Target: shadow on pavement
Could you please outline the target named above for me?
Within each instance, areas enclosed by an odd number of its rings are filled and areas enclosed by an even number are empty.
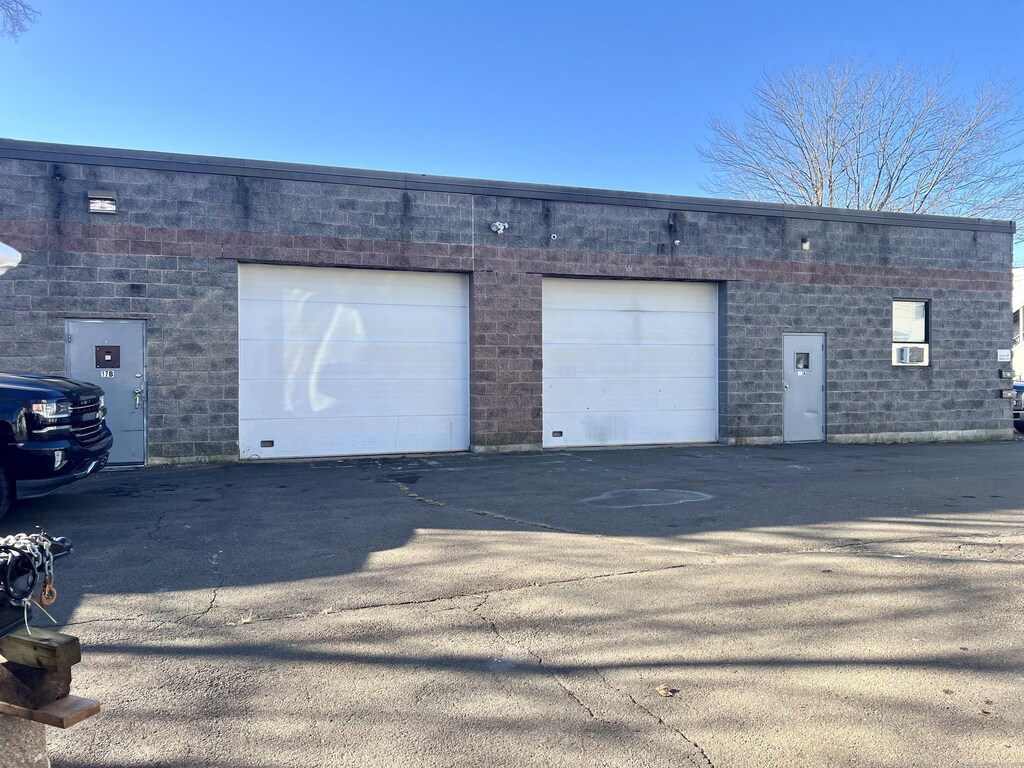
[[[23,505],[0,525],[4,533],[40,526],[74,540],[77,552],[57,564],[58,615],[88,648],[81,685],[116,699],[94,727],[58,736],[56,767],[295,765],[563,765],[570,761],[612,765],[717,764],[791,765],[796,743],[807,764],[977,764],[1013,755],[1021,647],[1005,586],[1024,558],[1020,529],[1024,443],[974,445],[710,447],[267,463],[103,473],[51,497]],[[862,753],[868,742],[898,744],[904,752]],[[917,542],[912,568],[892,542]],[[664,682],[683,690],[678,698],[661,699],[653,690]]]
[[[59,610],[65,617],[84,594],[152,593],[323,580],[360,571],[374,554],[399,549],[422,531],[451,537],[443,555],[450,566],[461,558],[471,565],[476,553],[459,545],[459,534],[480,532],[564,534],[569,550],[580,546],[580,534],[634,539],[684,550],[711,551],[733,533],[772,531],[758,546],[786,550],[825,546],[857,546],[862,538],[830,534],[830,526],[862,521],[866,540],[870,539],[870,520],[903,521],[909,533],[997,527],[1024,497],[1024,443],[1011,443],[892,446],[793,445],[759,448],[694,447],[480,456],[468,455],[160,468],[102,473],[45,499],[24,502],[0,524],[3,534],[37,527],[72,538],[76,552],[58,563]],[[424,562],[392,562],[389,568],[416,570]],[[679,501],[677,490],[708,498]]]

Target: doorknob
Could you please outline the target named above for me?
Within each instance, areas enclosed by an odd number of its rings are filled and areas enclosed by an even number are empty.
[[[137,409],[141,407],[141,397],[144,391],[140,388],[134,389],[135,402],[135,406]]]
[[[790,385],[787,382],[785,385],[784,383],[784,388],[787,389],[788,389]]]

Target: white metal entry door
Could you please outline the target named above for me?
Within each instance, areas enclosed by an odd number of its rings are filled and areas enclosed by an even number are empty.
[[[551,278],[543,281],[543,443],[544,447],[705,442],[716,441],[718,421],[717,285],[704,283],[571,279]]]
[[[332,268],[240,264],[239,268],[240,455],[244,458],[325,456],[466,450],[469,444],[468,369],[468,281],[464,275]]]
[[[826,399],[825,388],[825,335],[817,333],[802,334],[784,334],[784,442],[824,441],[826,435],[825,428]]]
[[[146,463],[147,453],[146,420],[147,387],[146,378],[146,322],[139,320],[66,320],[66,367],[69,378],[96,384],[104,390],[106,406],[108,413],[106,421],[114,437],[108,464],[130,465]]]

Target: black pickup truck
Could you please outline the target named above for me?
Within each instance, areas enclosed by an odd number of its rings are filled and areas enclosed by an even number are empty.
[[[106,464],[113,439],[105,420],[104,391],[97,386],[60,377],[32,374],[0,373],[0,517],[7,513],[16,499],[27,499],[45,495],[67,484],[83,478],[99,470]]]

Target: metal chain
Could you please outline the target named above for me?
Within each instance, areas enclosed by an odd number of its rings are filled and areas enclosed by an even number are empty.
[[[20,533],[0,538],[0,601],[5,601],[12,607],[22,609],[27,631],[31,634],[29,623],[31,605],[35,604],[49,616],[45,608],[56,600],[56,590],[53,584],[53,553],[51,547],[53,540],[44,532],[30,534]],[[39,602],[32,596],[42,575],[42,589]]]
[[[33,588],[38,578],[39,571],[44,568],[44,560],[38,534],[25,534],[21,533],[0,539],[0,563],[3,567],[0,571],[0,585],[8,598],[13,601],[19,601],[24,595],[15,592],[15,586],[12,582],[16,576],[31,575],[30,584]]]

